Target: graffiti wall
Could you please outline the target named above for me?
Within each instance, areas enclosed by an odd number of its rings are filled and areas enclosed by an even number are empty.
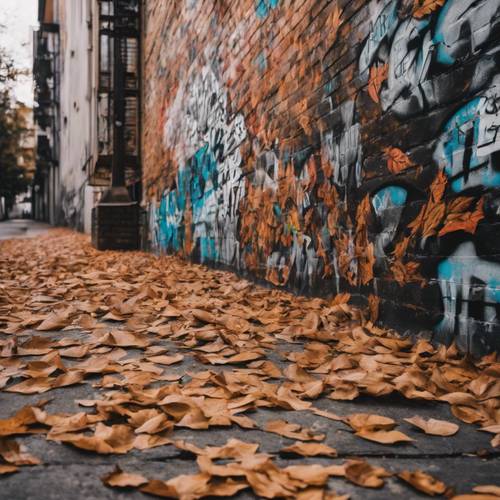
[[[333,294],[344,291],[379,302],[379,320],[402,329],[432,331],[439,342],[456,341],[461,348],[477,354],[500,348],[500,133],[500,0],[317,0],[163,1],[150,0],[145,7],[144,73],[143,184],[148,207],[151,243],[157,251],[173,253],[212,265],[224,265],[270,283],[302,293]]]

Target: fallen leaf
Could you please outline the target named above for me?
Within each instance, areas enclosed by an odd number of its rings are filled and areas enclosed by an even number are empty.
[[[281,453],[291,453],[302,456],[306,457],[319,456],[324,456],[335,457],[337,454],[336,450],[332,448],[325,444],[319,443],[296,442],[292,445],[281,449]]]
[[[315,434],[309,429],[303,428],[298,424],[290,423],[284,420],[271,420],[266,423],[264,427],[265,431],[281,435],[288,438],[303,441],[320,441],[324,439],[324,434]]]
[[[4,438],[0,438],[0,455],[5,461],[9,463],[17,466],[22,465],[36,465],[41,463],[39,459],[28,453],[23,445],[19,445],[15,440],[11,439]]]
[[[44,331],[59,330],[71,324],[71,310],[65,310],[67,311],[54,312],[49,314],[36,329],[39,331]]]
[[[446,485],[432,476],[420,470],[410,471],[406,470],[397,474],[398,477],[412,486],[419,491],[421,491],[431,496],[444,494],[447,489]]]
[[[376,467],[363,460],[357,461],[349,461],[345,466],[345,476],[348,480],[357,485],[368,488],[381,488],[384,484],[384,478],[392,475],[386,471],[386,470],[380,467]]]
[[[427,434],[431,435],[440,436],[451,436],[457,433],[460,427],[456,424],[442,420],[433,419],[425,420],[423,417],[415,416],[411,418],[404,418],[405,421],[422,430]]]
[[[404,442],[410,442],[414,441],[410,437],[399,431],[393,430],[390,431],[382,430],[375,431],[367,429],[362,429],[355,433],[355,435],[367,440],[368,440],[383,444],[392,444]]]
[[[176,354],[171,356],[163,355],[153,356],[146,358],[149,361],[160,364],[165,365],[170,365],[178,363],[182,361],[183,361],[184,357],[182,354]]]
[[[119,466],[116,466],[114,471],[107,475],[102,478],[102,482],[107,486],[124,488],[129,487],[138,487],[147,483],[149,481],[142,476],[138,474],[123,472]]]
[[[18,472],[19,468],[13,465],[0,464],[0,475],[10,474],[13,473]]]
[[[495,496],[500,497],[500,486],[494,485],[479,485],[474,487],[473,486],[473,491],[477,493],[490,494]]]

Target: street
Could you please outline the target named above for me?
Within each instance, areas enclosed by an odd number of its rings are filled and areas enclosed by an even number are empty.
[[[28,238],[35,237],[47,231],[51,226],[48,224],[30,220],[22,219],[14,219],[0,222],[0,240],[19,238]]]
[[[87,499],[132,499],[162,497],[189,499],[205,497],[335,499],[424,498],[433,495],[459,498],[477,487],[475,498],[494,498],[500,492],[500,378],[495,354],[476,361],[462,356],[453,347],[433,346],[423,338],[415,343],[372,324],[369,313],[350,306],[347,294],[328,299],[302,297],[270,287],[263,287],[230,272],[215,270],[171,256],[160,257],[140,252],[99,252],[92,248],[87,236],[64,229],[51,229],[28,221],[0,223],[0,362],[0,498],[12,500]],[[22,233],[36,238],[15,238]]]

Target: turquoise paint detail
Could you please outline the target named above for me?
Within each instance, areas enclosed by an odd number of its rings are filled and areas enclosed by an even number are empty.
[[[465,152],[468,148],[470,152],[467,168],[473,169],[484,164],[484,158],[478,158],[478,145],[480,141],[480,133],[483,119],[488,124],[488,117],[481,112],[485,106],[485,97],[476,97],[457,111],[444,127],[443,135],[445,138],[443,148],[444,172],[449,177],[453,177],[462,172],[465,167],[462,163]],[[500,173],[494,171],[490,168],[484,168],[480,175],[480,182],[485,187],[500,187]],[[466,188],[467,178],[462,175],[451,181],[451,187],[454,192],[461,192]]]
[[[440,280],[444,280],[449,281],[451,280],[452,276],[461,274],[459,270],[455,268],[460,265],[450,262],[449,260],[445,260],[438,265],[438,276]]]
[[[493,300],[497,303],[500,303],[500,280],[496,279],[492,279],[488,281],[487,285],[488,287],[491,291],[491,296]]]
[[[215,239],[212,234],[212,229],[215,222],[215,216],[211,203],[215,199],[218,182],[218,165],[212,152],[206,144],[196,152],[186,165],[178,170],[176,181],[177,187],[165,193],[162,197],[157,213],[157,240],[161,251],[178,251],[184,248],[185,240],[185,211],[190,209],[192,213],[192,233],[198,229],[197,239],[199,243],[201,261],[212,260],[217,260],[218,256]]]
[[[176,191],[170,191],[162,197],[159,209],[158,208],[157,218],[159,222],[158,235],[158,242],[161,249],[165,251],[170,249],[177,251],[181,248],[181,242],[183,241],[182,232],[182,228],[179,228],[175,221],[178,210],[178,200]]]
[[[216,191],[218,180],[218,169],[217,163],[213,154],[206,145],[198,150],[193,157],[190,163],[191,177],[191,183],[190,196],[192,205],[193,221],[194,226],[201,226],[202,232],[206,233],[200,235],[200,254],[202,261],[218,259],[214,237],[206,232],[206,228],[211,229],[211,225],[215,223],[215,214],[210,214],[210,200],[213,200],[216,195]]]
[[[455,58],[451,57],[448,51],[449,49],[444,42],[444,33],[448,27],[446,25],[446,17],[448,12],[454,4],[454,0],[450,0],[441,8],[434,32],[433,41],[436,48],[437,46],[436,55],[437,61],[442,64],[451,65],[455,62]]]
[[[256,63],[260,72],[263,73],[266,71],[267,67],[267,60],[266,55],[264,52],[260,52],[256,59]]]
[[[273,9],[277,7],[279,3],[280,0],[256,0],[257,2],[256,9],[256,13],[258,17],[262,19],[266,18],[269,14],[271,9]]]
[[[405,205],[408,193],[405,188],[398,186],[389,186],[379,190],[372,198],[372,204],[377,215],[381,215],[382,211],[392,208],[401,207]]]

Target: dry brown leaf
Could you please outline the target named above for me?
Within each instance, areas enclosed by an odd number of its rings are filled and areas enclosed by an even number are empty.
[[[332,448],[325,444],[319,443],[296,442],[292,445],[281,449],[281,453],[292,453],[298,455],[307,457],[318,456],[324,456],[335,457],[337,454],[336,450]]]
[[[312,408],[313,413],[316,415],[336,421],[343,421],[343,417],[341,417],[331,412],[330,412],[316,408]]]
[[[212,314],[209,312],[203,310],[197,309],[193,309],[191,312],[193,316],[193,317],[202,322],[207,323],[216,323],[216,317]]]
[[[71,324],[71,316],[72,310],[65,310],[67,311],[62,311],[50,313],[42,322],[36,329],[39,331],[43,331],[60,330]]]
[[[0,475],[10,474],[13,473],[18,472],[19,468],[13,465],[0,464]]]
[[[183,361],[184,357],[182,354],[176,354],[171,356],[163,355],[153,356],[146,358],[147,360],[152,362],[155,363],[165,365],[170,365],[178,363],[182,361]]]
[[[360,413],[359,413],[346,416],[341,419],[355,431],[367,430],[371,431],[386,430],[392,430],[396,426],[396,422],[391,418],[374,414]]]
[[[393,430],[389,431],[383,430],[374,430],[362,429],[355,433],[355,435],[367,440],[373,441],[382,444],[392,444],[406,442],[410,442],[414,441],[410,437],[399,431]]]
[[[98,422],[94,435],[89,436],[84,434],[73,433],[49,434],[47,439],[70,444],[78,448],[96,452],[102,454],[124,454],[131,450],[134,446],[135,435],[130,427],[125,425],[117,425],[107,426]]]
[[[494,485],[478,485],[473,488],[474,493],[479,493],[490,494],[495,496],[500,497],[500,486]]]
[[[411,471],[406,470],[397,474],[398,477],[412,486],[419,491],[421,491],[431,496],[444,494],[447,489],[446,485],[432,476],[419,470]]]
[[[384,478],[392,475],[385,470],[384,468],[373,466],[367,462],[362,460],[348,461],[345,467],[345,476],[348,480],[357,485],[368,488],[381,488],[384,484]]]
[[[33,410],[33,407],[25,406],[13,416],[7,419],[0,420],[0,437],[24,434],[29,434],[33,432],[30,428],[30,425],[38,422]],[[43,407],[46,403],[46,401],[40,401],[37,406],[38,408]]]
[[[292,439],[303,441],[322,441],[326,435],[323,434],[315,434],[311,429],[303,428],[298,424],[290,423],[284,420],[271,420],[266,423],[264,429],[265,431],[274,433]]]
[[[142,424],[139,428],[135,429],[135,434],[156,434],[163,431],[173,428],[173,422],[168,420],[167,416],[164,414],[160,414],[153,417]]]
[[[404,420],[409,423],[425,432],[426,434],[438,436],[451,436],[457,433],[459,429],[458,425],[448,421],[433,419],[425,420],[423,417],[415,416],[411,418],[405,418]]]
[[[35,378],[31,378],[19,383],[8,387],[4,390],[8,392],[14,392],[22,394],[31,394],[42,393],[46,392],[52,388],[52,384],[55,379],[47,377],[37,377]]]
[[[147,483],[149,481],[142,476],[138,474],[123,472],[119,466],[116,466],[114,471],[107,475],[102,478],[102,482],[107,486],[114,487],[119,487],[123,488],[130,487],[138,487]]]
[[[36,465],[42,463],[39,459],[28,453],[26,449],[23,445],[19,445],[15,440],[11,439],[4,438],[0,438],[0,455],[5,461],[9,463],[17,466],[24,465]]]
[[[472,494],[466,494],[456,495],[452,497],[451,496],[451,500],[498,500],[498,496],[494,495],[486,494],[474,493],[470,493]]]

